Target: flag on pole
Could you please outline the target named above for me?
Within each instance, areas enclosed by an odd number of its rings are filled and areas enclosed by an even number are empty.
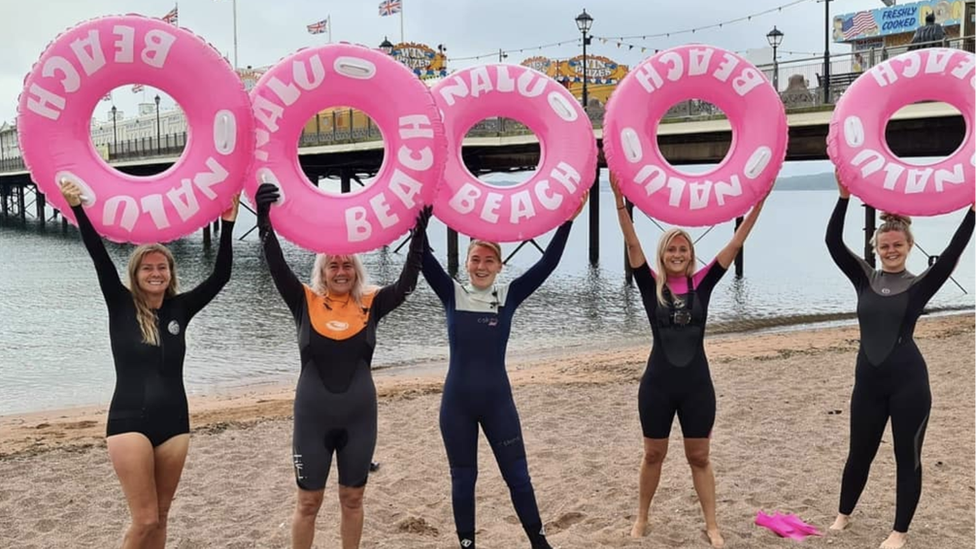
[[[379,5],[379,16],[387,16],[402,12],[402,0],[383,0]]]
[[[174,6],[174,8],[161,18],[165,22],[174,25],[178,25],[178,6]]]
[[[134,84],[130,90],[134,93],[138,93],[144,90],[144,84]]]
[[[307,31],[311,34],[320,34],[328,32],[329,17],[318,22],[307,25]]]

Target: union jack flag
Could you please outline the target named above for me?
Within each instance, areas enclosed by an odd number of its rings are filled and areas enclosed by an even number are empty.
[[[328,18],[312,24],[307,25],[307,31],[311,34],[320,34],[328,32]]]
[[[134,93],[138,93],[144,90],[144,84],[134,84],[130,90]]]
[[[178,6],[176,6],[161,18],[164,22],[174,25],[178,25]]]
[[[867,11],[862,11],[857,13],[852,17],[845,19],[842,23],[842,32],[845,39],[850,40],[858,36],[877,30],[877,24],[871,12]]]
[[[379,16],[387,16],[402,12],[402,0],[383,0],[379,5]]]

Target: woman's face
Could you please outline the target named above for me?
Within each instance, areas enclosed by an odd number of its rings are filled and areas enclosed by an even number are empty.
[[[681,235],[676,235],[668,244],[663,253],[663,262],[667,275],[682,276],[686,274],[688,266],[692,259],[691,245],[685,237]]]
[[[323,275],[328,293],[333,296],[343,296],[349,294],[355,286],[357,280],[357,276],[354,263],[350,256],[332,256],[325,265]]]
[[[904,270],[906,261],[911,247],[904,232],[899,230],[893,230],[878,234],[876,242],[876,251],[881,260],[883,271],[898,272]]]
[[[493,249],[485,246],[477,245],[469,252],[466,265],[471,284],[475,288],[481,290],[487,289],[492,287],[496,278],[502,267],[501,260]]]
[[[137,282],[141,291],[151,298],[160,298],[164,296],[168,287],[170,286],[172,275],[167,257],[163,253],[157,252],[151,252],[144,255],[141,260],[137,272]]]

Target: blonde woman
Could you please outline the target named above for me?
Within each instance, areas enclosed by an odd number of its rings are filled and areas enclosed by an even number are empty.
[[[724,541],[716,520],[714,475],[709,459],[711,434],[716,412],[716,400],[703,343],[711,292],[733,261],[755,224],[765,199],[756,204],[735,233],[732,239],[713,261],[698,271],[692,239],[685,231],[673,227],[660,237],[655,258],[656,271],[649,268],[615,177],[611,173],[611,187],[615,196],[619,222],[624,236],[628,261],[641,294],[653,335],[653,345],[639,389],[638,405],[644,440],[644,455],[640,472],[638,515],[630,535],[641,538],[645,533],[650,505],[658,484],[674,417],[678,416],[684,438],[685,455],[691,468],[693,481],[705,518],[707,537],[713,547],[724,547]]]
[[[168,513],[181,476],[189,444],[188,406],[182,376],[185,351],[185,331],[190,320],[217,295],[230,278],[232,262],[232,230],[238,207],[238,199],[222,216],[224,226],[213,273],[193,290],[179,294],[174,258],[167,248],[158,244],[138,246],[130,256],[127,271],[127,285],[123,285],[99,235],[91,224],[81,203],[81,188],[73,182],[65,181],[60,190],[75,214],[83,241],[95,265],[98,281],[109,311],[109,332],[116,372],[116,385],[109,411],[107,425],[107,444],[109,455],[127,500],[132,521],[123,538],[123,549],[162,549],[165,544]]]
[[[361,540],[364,516],[362,503],[377,435],[377,396],[371,373],[371,360],[375,346],[378,321],[402,303],[414,289],[420,272],[429,210],[425,210],[418,218],[404,267],[396,283],[380,288],[369,286],[365,270],[358,256],[318,254],[315,262],[310,286],[302,284],[287,265],[270,222],[270,206],[280,198],[276,185],[264,183],[255,195],[259,227],[266,259],[275,284],[296,322],[301,368],[294,404],[293,463],[297,487],[297,504],[292,523],[292,548],[307,549],[312,546],[316,518],[324,496],[324,490],[334,453],[337,459],[342,549],[358,549]]]

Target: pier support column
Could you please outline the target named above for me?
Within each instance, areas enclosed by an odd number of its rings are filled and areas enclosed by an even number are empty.
[[[735,267],[735,274],[736,278],[740,278],[743,276],[744,268],[744,245],[739,251],[736,256],[734,261]],[[735,219],[735,230],[738,230],[743,221],[743,217],[740,216]]]
[[[449,227],[448,226],[447,233],[448,267],[448,273],[453,277],[457,275],[459,268],[459,237],[457,231]]]
[[[19,214],[22,224],[26,224],[26,217],[25,194],[25,186],[20,184],[17,188],[18,200]]]
[[[203,243],[205,248],[209,248],[212,244],[211,227],[209,223],[203,227]]]
[[[599,256],[600,250],[599,246],[600,228],[599,224],[600,172],[599,166],[596,170],[595,180],[589,194],[589,260],[591,265],[596,266],[599,262]]]
[[[11,188],[5,185],[0,185],[0,211],[2,211],[2,215],[5,219],[8,217],[9,213],[8,195]]]
[[[633,270],[630,264],[626,242],[624,244],[623,257],[624,263],[625,281],[630,286],[633,282]],[[625,203],[626,211],[632,223],[633,221],[633,215],[634,205],[632,202],[625,198]]]
[[[876,228],[876,211],[874,207],[865,204],[864,247],[864,260],[870,267],[875,268],[875,256],[873,247],[871,241],[874,235]]]
[[[46,198],[44,194],[38,191],[36,193],[36,206],[37,216],[41,226],[45,226],[46,222],[46,216],[45,212]]]

